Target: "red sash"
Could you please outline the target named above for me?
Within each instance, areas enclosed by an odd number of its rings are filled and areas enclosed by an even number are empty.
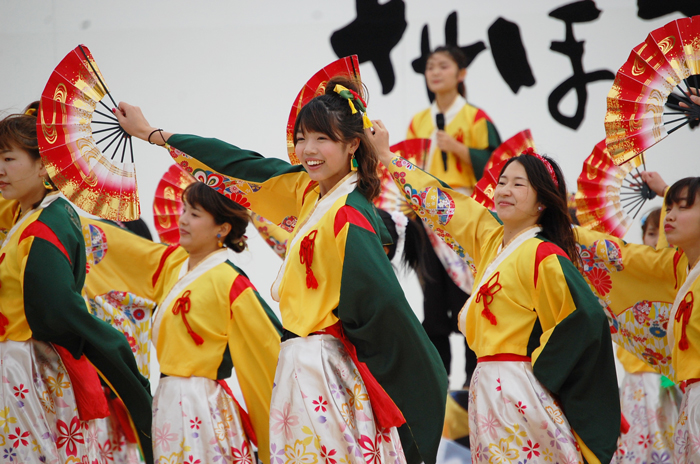
[[[335,324],[320,331],[319,334],[325,333],[333,336],[341,341],[357,368],[364,383],[367,390],[375,417],[376,423],[382,428],[399,427],[405,423],[406,421],[398,407],[391,398],[374,377],[365,363],[359,361],[357,355],[355,346],[350,341],[345,334],[340,321]]]
[[[76,360],[69,351],[60,346],[53,344],[54,348],[60,357],[68,373],[75,396],[80,420],[85,421],[107,417],[110,415],[109,408],[96,369],[87,359],[84,355],[79,359]]]
[[[508,353],[501,353],[493,355],[480,357],[477,360],[478,363],[485,362],[522,362],[531,362],[531,358],[527,356],[520,355]]]
[[[256,447],[258,446],[257,437],[248,413],[243,409],[236,399],[231,390],[229,386],[225,380],[215,380],[233,400],[238,410],[241,420],[243,428],[246,434],[249,439]]]

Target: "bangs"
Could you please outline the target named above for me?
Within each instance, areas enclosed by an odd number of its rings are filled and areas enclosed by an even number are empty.
[[[691,207],[695,202],[697,195],[700,190],[700,177],[688,177],[678,181],[671,186],[666,194],[664,203],[666,207],[670,207],[674,204],[678,204],[682,201],[686,201],[686,207]]]
[[[337,115],[330,111],[323,100],[330,97],[324,95],[313,99],[302,108],[297,117],[295,124],[293,137],[294,143],[296,146],[298,133],[304,133],[315,132],[324,134],[329,137],[332,141],[337,142],[342,141],[338,127]]]

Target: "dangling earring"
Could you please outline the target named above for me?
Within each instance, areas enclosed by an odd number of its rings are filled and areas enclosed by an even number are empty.
[[[539,212],[542,212],[543,211],[543,207],[541,206],[539,206],[538,209]]]
[[[223,247],[223,243],[221,239],[221,234],[217,234],[217,243],[219,248],[221,248]]]
[[[53,190],[53,188],[51,184],[48,180],[49,179],[44,178],[43,181],[43,185],[46,190]]]
[[[354,153],[352,153],[351,156],[351,171],[357,171],[358,169],[358,163]]]

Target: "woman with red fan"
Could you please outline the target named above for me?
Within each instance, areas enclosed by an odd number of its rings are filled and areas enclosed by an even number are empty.
[[[700,312],[694,310],[694,295],[700,292],[700,178],[692,177],[681,179],[669,188],[656,172],[642,172],[642,180],[659,195],[665,194],[661,223],[665,224],[656,249],[647,246],[626,243],[615,237],[592,231],[582,230],[578,233],[584,260],[584,275],[610,313],[612,338],[626,349],[681,386],[683,396],[674,434],[668,445],[673,447],[673,462],[681,463],[700,462],[700,350]],[[657,453],[658,461],[666,460],[662,453]]]
[[[486,457],[495,462],[526,460],[530,462],[570,462],[609,463],[614,453],[620,427],[619,399],[610,332],[605,314],[575,266],[579,259],[567,206],[567,193],[563,175],[555,162],[530,150],[507,161],[500,173],[494,196],[497,216],[468,196],[462,194],[390,152],[386,128],[378,121],[374,137],[382,161],[406,195],[419,216],[469,259],[478,269],[474,292],[460,313],[459,327],[478,356],[478,362],[470,387],[469,422],[471,451],[475,463]]]
[[[0,387],[0,419],[4,425],[3,462],[68,462],[72,459],[86,461],[94,457],[88,433],[83,427],[86,421],[105,417],[110,414],[95,367],[127,406],[145,461],[152,462],[150,435],[151,423],[149,382],[139,372],[130,347],[122,334],[104,322],[89,314],[80,293],[85,277],[86,264],[85,247],[79,218],[69,203],[62,199],[49,179],[38,150],[36,113],[38,104],[33,104],[24,114],[8,116],[0,122],[0,190],[4,199],[15,202],[12,224],[0,249],[0,353],[3,383]]]
[[[359,81],[338,77],[328,80],[324,94],[313,98],[300,109],[292,132],[295,152],[302,165],[295,166],[212,139],[168,133],[150,126],[138,108],[122,103],[118,115],[121,125],[132,135],[167,147],[180,166],[222,176],[244,193],[237,200],[276,224],[296,224],[287,247],[287,254],[271,293],[279,301],[284,329],[270,412],[270,462],[332,460],[363,463],[367,460],[434,464],[441,433],[447,387],[446,377],[437,354],[409,306],[384,251],[388,233],[371,202],[378,192],[377,158],[363,128],[368,124]]]

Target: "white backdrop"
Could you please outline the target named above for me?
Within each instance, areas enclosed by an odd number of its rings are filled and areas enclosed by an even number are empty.
[[[270,156],[286,158],[285,125],[293,99],[308,77],[336,58],[330,44],[330,35],[356,18],[354,0],[157,1],[145,2],[132,0],[79,2],[74,0],[0,0],[0,111],[15,112],[39,97],[49,76],[62,57],[80,43],[89,46],[116,99],[141,106],[151,124],[171,131],[216,137]],[[362,77],[370,91],[369,116],[383,119],[392,134],[392,144],[402,140],[411,116],[428,105],[423,78],[411,69],[411,61],[419,56],[421,29],[428,23],[432,47],[443,44],[445,19],[453,10],[458,12],[459,46],[482,40],[488,45],[487,28],[500,16],[518,24],[536,83],[513,94],[498,72],[489,49],[481,53],[469,67],[467,79],[468,99],[489,114],[504,140],[523,129],[530,128],[540,152],[549,154],[560,162],[572,191],[584,159],[604,136],[605,98],[613,81],[589,84],[585,122],[575,131],[558,124],[549,114],[546,100],[553,89],[573,73],[569,58],[549,49],[551,42],[565,40],[565,23],[548,16],[550,11],[572,0],[494,0],[487,2],[476,0],[405,0],[407,27],[398,45],[390,52],[397,80],[393,91],[384,97],[372,63],[361,64]],[[679,12],[646,22],[638,18],[635,0],[600,0],[595,3],[602,12],[597,21],[573,25],[576,40],[585,41],[584,68],[587,72],[605,68],[615,73],[632,50],[651,31],[680,16]],[[699,148],[700,132],[682,129],[647,152],[648,168],[659,171],[669,183],[682,177],[700,175]],[[157,181],[172,162],[166,151],[135,140],[135,153],[143,218],[152,226],[151,204]],[[277,308],[267,292],[281,262],[251,228],[250,249],[238,261],[271,305]],[[413,308],[421,316],[421,295],[414,277],[406,276],[403,283]],[[565,115],[574,113],[577,99],[572,91],[560,106]],[[638,223],[627,238],[639,242]]]

